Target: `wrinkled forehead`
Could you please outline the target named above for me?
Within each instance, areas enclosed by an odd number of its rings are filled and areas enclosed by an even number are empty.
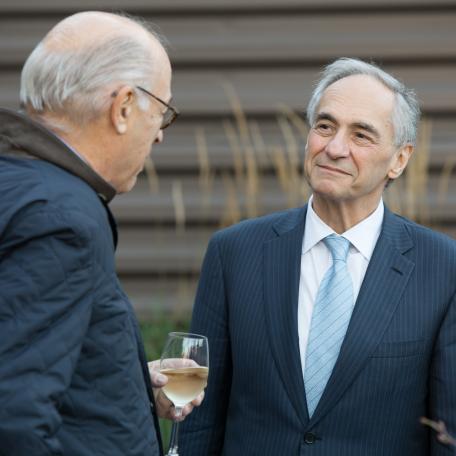
[[[378,126],[387,126],[392,124],[392,117],[395,101],[395,96],[393,92],[382,83],[373,77],[365,75],[352,75],[337,81],[327,87],[322,96],[316,112],[317,116],[323,112],[330,114],[337,118],[341,118],[348,122],[363,122],[376,124]]]

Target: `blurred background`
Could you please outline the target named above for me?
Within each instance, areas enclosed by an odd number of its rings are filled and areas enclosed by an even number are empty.
[[[385,200],[391,209],[456,238],[456,0],[53,0],[0,0],[0,107],[17,108],[21,67],[30,51],[54,24],[70,13],[91,9],[134,14],[152,22],[169,41],[168,49],[174,69],[173,90],[174,102],[181,109],[181,117],[165,133],[164,143],[157,148],[132,193],[116,197],[111,206],[119,224],[120,241],[117,253],[117,265],[119,276],[139,315],[149,359],[158,358],[168,331],[187,329],[201,263],[209,236],[216,230],[245,218],[300,205],[308,198],[308,189],[301,176],[306,130],[304,111],[314,83],[324,65],[341,56],[357,57],[378,63],[417,91],[423,112],[418,149],[404,176],[386,191]],[[169,438],[169,424],[162,423],[165,443]]]
[[[417,91],[424,115],[418,149],[405,175],[386,192],[385,198],[390,208],[456,238],[456,1],[446,0],[42,0],[0,0],[0,106],[17,108],[21,66],[33,47],[58,20],[74,12],[90,9],[129,13],[150,20],[168,40],[169,53],[174,66],[173,101],[181,110],[181,117],[165,134],[164,144],[158,146],[133,192],[114,199],[111,207],[119,222],[120,241],[117,256],[119,276],[141,319],[151,357],[161,346],[161,336],[149,331],[159,323],[161,331],[186,328],[207,240],[214,231],[244,218],[301,205],[309,194],[302,177],[303,153],[307,128],[304,119],[304,110],[314,84],[323,66],[339,56],[357,57],[378,63]]]

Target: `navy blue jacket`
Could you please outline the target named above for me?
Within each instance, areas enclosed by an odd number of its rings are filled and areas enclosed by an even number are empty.
[[[1,109],[0,114],[0,456],[33,456],[50,455],[81,456],[157,456],[160,452],[159,436],[154,415],[149,380],[137,323],[130,302],[122,290],[115,272],[114,253],[115,229],[112,218],[102,198],[108,199],[113,196],[113,189],[96,175],[55,137],[28,119]],[[68,171],[51,163],[53,155]],[[37,157],[51,155],[45,160]]]
[[[339,356],[326,388],[312,417],[308,415],[299,349],[297,318],[299,288],[301,257],[306,211],[305,207],[241,223],[215,234],[209,245],[204,262],[193,313],[192,331],[208,335],[210,350],[210,370],[205,400],[182,424],[180,448],[183,456],[431,456],[451,456],[455,451],[441,444],[418,420],[422,416],[445,421],[450,431],[456,434],[456,241],[397,216],[386,209],[381,233],[368,266]]]

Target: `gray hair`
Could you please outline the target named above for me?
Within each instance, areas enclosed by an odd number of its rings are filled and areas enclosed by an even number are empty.
[[[108,107],[113,88],[120,83],[149,87],[157,61],[149,46],[127,34],[120,34],[78,49],[64,50],[45,45],[45,39],[37,45],[26,61],[22,71],[20,95],[21,105],[28,108],[45,122],[47,121],[40,116],[46,112],[64,114],[70,121],[81,124],[86,124],[101,114]],[[162,38],[143,23],[128,17],[144,28],[162,44]],[[149,100],[138,91],[140,109],[147,109]]]
[[[414,91],[405,87],[405,85],[392,76],[376,66],[357,59],[349,58],[341,58],[326,67],[312,95],[307,107],[307,118],[310,125],[313,125],[316,119],[316,111],[323,95],[324,91],[332,84],[339,80],[352,75],[357,75],[361,74],[370,76],[382,83],[394,93],[395,97],[395,103],[392,115],[392,119],[395,135],[395,143],[396,147],[401,147],[407,144],[416,144],[417,128],[420,116],[420,110],[418,101]]]

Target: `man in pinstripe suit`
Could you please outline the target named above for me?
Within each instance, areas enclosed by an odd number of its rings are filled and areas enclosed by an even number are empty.
[[[355,59],[339,59],[327,67],[306,109],[310,126],[306,149],[305,174],[313,195],[304,207],[246,221],[214,234],[205,257],[193,315],[192,330],[208,335],[211,349],[211,368],[205,404],[184,423],[181,441],[182,456],[237,455],[288,456],[300,455],[331,456],[441,456],[453,454],[452,449],[442,444],[418,422],[422,415],[445,421],[450,432],[456,430],[456,241],[391,213],[382,202],[384,187],[402,174],[414,149],[419,110],[414,93],[380,68]],[[327,237],[336,238],[347,246],[344,262],[351,304],[347,320],[328,378],[317,380],[322,394],[310,399],[306,368],[323,358],[306,353],[313,338],[314,308],[326,305],[322,296],[323,278],[338,260],[327,245]],[[334,346],[330,331],[324,340],[317,343],[317,348]]]

